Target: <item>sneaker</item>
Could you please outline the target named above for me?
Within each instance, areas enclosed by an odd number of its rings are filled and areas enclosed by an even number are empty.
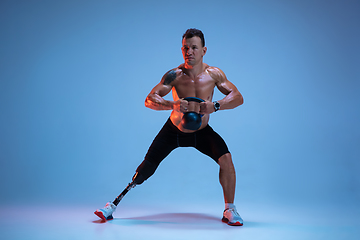
[[[101,209],[97,209],[94,213],[96,215],[101,218],[101,219],[105,221],[108,220],[112,220],[113,218],[112,213],[116,210],[116,206],[113,203],[109,202],[105,205],[105,207]]]
[[[240,216],[235,207],[233,208],[228,208],[224,210],[223,215],[222,221],[227,224],[233,226],[243,226],[243,220]]]

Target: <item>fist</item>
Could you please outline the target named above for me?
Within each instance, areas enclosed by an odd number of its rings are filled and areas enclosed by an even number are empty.
[[[215,111],[214,104],[215,103],[208,101],[204,101],[206,102],[201,102],[200,105],[200,112],[198,113],[203,114],[210,114],[214,112]]]
[[[188,111],[188,101],[181,99],[180,99],[176,101],[174,105],[174,110],[178,112],[182,112],[183,113]]]

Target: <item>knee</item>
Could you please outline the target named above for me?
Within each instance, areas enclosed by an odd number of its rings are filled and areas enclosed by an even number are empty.
[[[220,168],[225,169],[233,169],[234,167],[232,160],[232,157],[230,153],[227,153],[223,155],[218,159],[218,163],[220,167]]]

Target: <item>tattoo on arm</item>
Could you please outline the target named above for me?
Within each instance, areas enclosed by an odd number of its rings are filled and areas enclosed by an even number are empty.
[[[169,85],[170,83],[176,79],[176,75],[177,75],[175,70],[169,70],[171,71],[167,72],[164,80],[164,85]]]

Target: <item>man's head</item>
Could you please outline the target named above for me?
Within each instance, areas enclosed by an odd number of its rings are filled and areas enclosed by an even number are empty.
[[[202,47],[205,47],[205,42],[204,35],[201,30],[195,29],[196,28],[191,28],[187,30],[183,35],[182,39],[186,39],[191,38],[195,36],[199,37],[201,41],[202,45]]]
[[[196,29],[188,29],[183,36],[182,43],[182,51],[185,62],[185,67],[187,68],[191,68],[196,65],[202,63],[203,56],[204,56],[207,50],[205,46],[205,42],[203,33],[200,30]]]

